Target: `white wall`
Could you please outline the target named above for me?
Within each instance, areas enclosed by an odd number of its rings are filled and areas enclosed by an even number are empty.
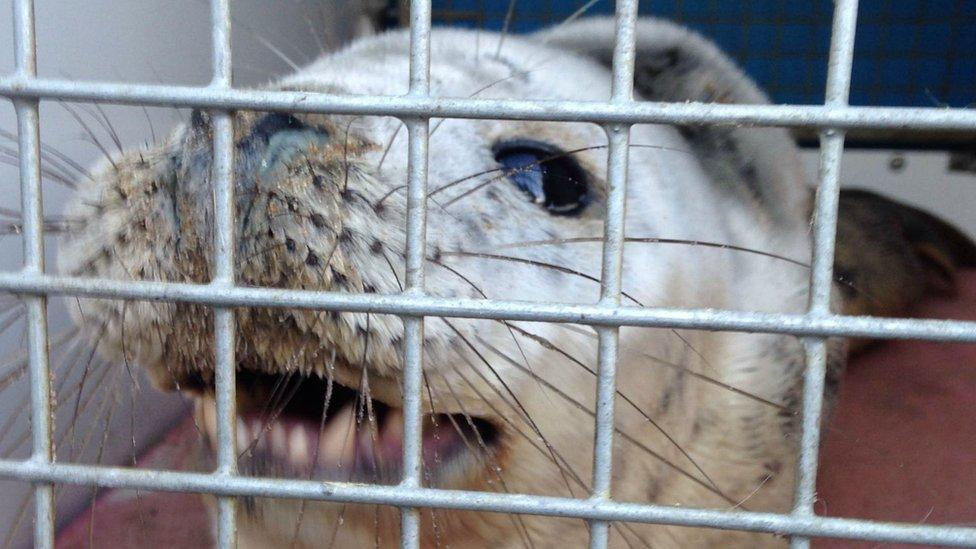
[[[43,76],[92,80],[201,85],[209,82],[209,8],[205,0],[38,0],[36,8],[39,72]],[[355,25],[357,0],[236,0],[233,5],[235,23],[233,50],[237,85],[257,85],[290,69],[283,55],[302,65],[310,60],[323,48],[347,42]],[[84,131],[58,103],[42,103],[42,140],[86,166],[98,159],[102,153],[84,139]],[[186,407],[180,398],[152,391],[143,379],[134,426],[136,452],[149,443]],[[118,398],[117,411],[112,415],[103,463],[126,464],[133,453],[130,431],[132,384],[124,378],[118,395],[103,394],[99,398]],[[104,107],[124,147],[150,139],[150,124],[141,107]],[[22,398],[27,398],[24,379],[0,393],[0,430],[7,419],[20,412],[19,420],[0,444],[0,451],[27,428]],[[0,481],[0,544],[13,523],[27,491],[25,485]],[[10,1],[0,2],[0,74],[13,70],[12,13]],[[98,427],[83,461],[95,462],[105,416],[100,414],[101,402],[93,402],[79,420],[78,434]],[[17,169],[0,163],[0,207],[19,210]],[[59,494],[58,509],[61,523],[84,507],[90,494],[87,489],[67,489]],[[0,270],[18,269],[20,264],[20,240],[0,237]],[[183,114],[172,109],[150,108],[147,112],[157,135],[164,135]],[[23,351],[23,328],[18,324],[0,335],[0,357]],[[67,195],[65,189],[46,183],[45,213],[58,214]],[[63,301],[51,300],[51,335],[66,326]],[[30,508],[15,537],[13,547],[28,547],[31,521]],[[9,130],[17,128],[10,103],[0,102],[0,127]],[[58,426],[63,430],[71,411],[59,414]],[[115,147],[105,133],[98,129],[99,139],[109,147]],[[4,359],[0,358],[0,377],[6,371]],[[15,456],[24,457],[29,441]],[[49,267],[57,260],[49,253]],[[70,449],[59,448],[63,457]],[[74,407],[69,400],[62,409]],[[49,252],[56,248],[50,240]]]
[[[849,151],[844,154],[842,166],[842,181],[845,186],[865,188],[889,195],[937,214],[966,232],[969,236],[976,237],[976,172],[947,172],[948,154],[940,152]],[[818,156],[816,150],[805,152],[804,159],[811,181],[815,181],[818,163]],[[892,168],[900,163],[901,169]]]

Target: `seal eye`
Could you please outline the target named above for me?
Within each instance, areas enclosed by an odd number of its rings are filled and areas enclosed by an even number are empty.
[[[501,166],[507,177],[535,203],[544,206],[550,213],[558,215],[573,215],[579,213],[586,205],[588,201],[587,182],[585,174],[577,162],[561,150],[548,144],[530,140],[515,140],[498,143],[493,148],[494,158]]]

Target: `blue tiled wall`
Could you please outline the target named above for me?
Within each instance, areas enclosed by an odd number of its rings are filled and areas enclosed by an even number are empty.
[[[947,105],[955,107],[976,106],[976,0],[860,0],[851,103],[861,105],[928,106]],[[646,0],[641,3],[641,13],[681,21],[717,41],[780,103],[822,103],[831,20],[832,1],[828,0],[791,1],[787,0]],[[436,23],[495,29],[502,28],[510,0],[433,0],[434,15]],[[516,3],[511,29],[515,32],[526,32],[563,20],[586,2],[582,0],[523,0]],[[589,14],[612,14],[612,1],[604,0],[591,7]]]

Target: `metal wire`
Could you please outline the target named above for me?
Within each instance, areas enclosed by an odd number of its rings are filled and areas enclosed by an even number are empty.
[[[609,102],[534,100],[500,100],[469,98],[364,95],[346,96],[315,92],[229,89],[223,90],[204,87],[85,82],[45,78],[30,78],[15,74],[0,79],[0,97],[142,105],[359,115],[410,118],[466,118],[638,124],[652,123],[685,125],[708,124],[787,127],[940,130],[972,133],[976,128],[976,110],[926,107],[833,107],[821,105],[741,105],[723,104],[638,102],[624,105]]]
[[[211,286],[221,288],[233,286],[235,275],[235,239],[236,213],[234,193],[234,164],[233,115],[228,111],[214,111],[212,115],[213,125],[213,169],[215,225],[214,234],[214,268]],[[226,478],[237,474],[236,405],[236,324],[233,308],[219,307],[214,310],[216,428],[217,476]],[[232,84],[231,41],[231,24],[229,0],[211,0],[212,32],[212,60],[213,76],[210,87],[217,90],[229,89]],[[232,548],[237,546],[236,497],[218,497],[217,543],[220,548]]]
[[[813,252],[810,277],[808,313],[811,317],[829,314],[833,284],[833,268],[840,188],[840,163],[844,145],[844,131],[834,128],[826,128],[821,134],[819,182],[816,197],[813,231]],[[827,342],[825,338],[804,340],[806,360],[802,406],[800,453],[797,463],[793,513],[797,516],[813,516],[814,511],[818,455],[827,363]],[[856,26],[858,0],[836,0],[826,87],[826,105],[831,106],[843,106],[848,103],[853,63],[854,38]],[[791,544],[792,549],[808,549],[811,541],[805,537],[792,537]]]
[[[18,125],[24,257],[23,277],[44,273],[44,232],[40,164],[39,106],[38,99],[23,98],[14,102]],[[31,461],[49,465],[53,460],[53,433],[51,417],[51,375],[48,352],[47,317],[47,301],[45,296],[38,295],[26,298],[27,316],[27,342],[30,380],[32,447]],[[36,77],[37,71],[36,60],[37,54],[33,3],[29,0],[18,0],[14,4],[16,74],[28,78]],[[34,529],[35,546],[41,548],[53,548],[55,507],[53,485],[49,483],[34,483],[35,514]]]
[[[607,200],[604,229],[604,243],[602,263],[600,305],[612,308],[620,305],[626,206],[630,133],[630,124],[610,124],[605,127],[608,138]],[[598,341],[598,358],[593,466],[592,500],[607,501],[611,498],[614,422],[614,405],[616,394],[616,372],[619,338],[619,326],[605,326],[597,329]],[[626,104],[633,101],[633,86],[635,59],[635,31],[638,1],[634,0],[619,0],[617,4],[617,16],[612,66],[611,103]],[[590,521],[590,549],[601,549],[607,547],[609,536],[609,523],[605,521]]]
[[[18,118],[25,260],[22,272],[0,274],[0,290],[21,294],[27,300],[33,452],[29,460],[0,460],[0,477],[35,483],[35,546],[52,547],[54,536],[53,484],[203,493],[219,497],[218,540],[220,547],[236,546],[236,497],[247,496],[391,505],[401,507],[401,547],[419,547],[421,507],[581,518],[590,522],[590,547],[606,547],[612,520],[740,530],[791,535],[793,547],[806,547],[814,536],[976,548],[976,528],[884,523],[815,516],[813,509],[827,337],[915,338],[942,341],[976,342],[975,322],[847,317],[829,312],[838,194],[838,170],[847,128],[976,130],[976,111],[956,109],[848,107],[857,0],[836,0],[825,104],[821,106],[665,104],[633,101],[634,38],[638,0],[618,0],[612,95],[606,102],[446,99],[429,96],[431,10],[429,0],[411,0],[410,89],[405,97],[345,96],[296,92],[235,90],[232,85],[229,0],[212,0],[213,82],[207,87],[149,86],[37,78],[32,0],[14,1],[16,71],[0,80],[0,94],[14,101]],[[768,125],[822,129],[820,181],[816,203],[809,306],[806,314],[777,314],[705,309],[654,309],[620,305],[620,289],[630,126],[638,123]],[[804,337],[807,359],[795,502],[791,514],[712,510],[615,502],[611,493],[615,372],[619,326],[665,327],[788,334]],[[425,295],[424,271],[429,120],[436,117],[588,121],[603,124],[608,136],[608,186],[600,301],[593,305],[439,298]],[[234,277],[235,227],[233,109],[396,116],[406,124],[409,138],[406,288],[400,295],[352,295],[343,293],[236,287]],[[214,135],[213,168],[215,219],[213,280],[208,284],[129,282],[56,276],[44,274],[38,102],[45,99],[148,105],[191,106],[213,110]],[[596,326],[599,334],[597,403],[592,494],[581,499],[422,488],[421,394],[424,316],[439,316],[580,323]],[[394,314],[404,318],[404,421],[403,476],[399,485],[385,486],[238,476],[235,455],[235,308],[254,306]],[[46,298],[55,295],[197,303],[214,307],[218,466],[212,474],[147,471],[55,463],[51,439],[50,376],[47,351]]]
[[[426,238],[429,119],[425,118],[404,119],[408,132],[408,149],[407,218],[405,265],[405,293],[423,298]],[[422,423],[421,396],[423,357],[424,321],[423,316],[404,316],[403,320],[404,328],[404,362],[403,395],[404,431],[401,488],[410,489],[420,487],[422,471]],[[428,96],[430,83],[430,45],[429,41],[431,18],[429,1],[412,0],[410,6],[410,39],[409,96],[422,98]],[[420,510],[416,507],[402,507],[401,512],[401,548],[419,548],[420,536]]]

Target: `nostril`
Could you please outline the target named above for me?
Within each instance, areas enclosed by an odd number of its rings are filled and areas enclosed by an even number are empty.
[[[264,177],[274,173],[280,166],[289,162],[296,152],[305,151],[324,146],[329,142],[329,133],[325,128],[317,126],[309,126],[294,116],[283,113],[271,113],[260,118],[252,125],[248,136],[242,143],[243,149],[256,153],[259,159],[259,175]]]
[[[190,116],[191,126],[195,129],[202,129],[208,127],[210,124],[210,117],[207,112],[198,108],[194,108],[191,112],[191,118]]]
[[[251,134],[252,138],[259,139],[267,143],[272,136],[282,131],[289,130],[300,130],[307,127],[299,120],[291,115],[283,113],[272,113],[262,118],[252,127]]]

